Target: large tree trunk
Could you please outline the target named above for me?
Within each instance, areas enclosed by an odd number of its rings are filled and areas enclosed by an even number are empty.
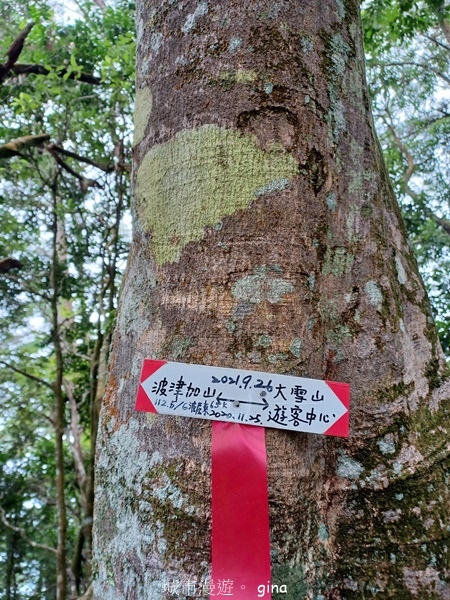
[[[449,385],[428,302],[387,177],[373,129],[366,86],[358,2],[354,0],[175,2],[141,0],[138,15],[139,36],[136,117],[134,239],[122,294],[110,366],[109,383],[101,418],[96,478],[95,551],[97,570],[94,586],[96,600],[170,599],[163,584],[201,580],[210,568],[210,494],[211,422],[142,414],[132,411],[143,357],[258,370],[349,382],[352,392],[349,440],[266,429],[268,460],[273,583],[287,584],[289,598],[450,598],[448,507],[449,448],[448,433]]]

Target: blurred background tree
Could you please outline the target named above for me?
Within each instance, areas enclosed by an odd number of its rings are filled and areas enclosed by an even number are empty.
[[[371,0],[363,4],[363,15],[369,86],[371,90],[375,123],[394,188],[401,205],[411,244],[414,250],[433,305],[440,338],[447,357],[450,351],[450,152],[450,5],[443,0]]]
[[[129,181],[134,81],[134,4],[120,0],[107,8],[101,1],[82,0],[72,7],[41,1],[26,3],[4,0],[0,4],[1,26],[0,67],[0,177],[0,348],[2,408],[0,458],[0,515],[3,525],[0,535],[0,599],[74,597],[86,592],[90,581],[91,537],[93,502],[93,463],[99,406],[103,395],[111,331],[120,279],[125,263],[129,237]]]

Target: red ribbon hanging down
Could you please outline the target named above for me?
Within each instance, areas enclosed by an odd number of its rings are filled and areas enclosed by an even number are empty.
[[[271,586],[270,545],[268,501],[267,464],[264,428],[242,424],[214,421],[212,427],[212,582],[215,586],[210,596],[215,599],[220,585],[232,585],[233,600],[252,600],[258,598],[258,586],[265,586],[265,599],[271,599],[271,593],[267,591]]]

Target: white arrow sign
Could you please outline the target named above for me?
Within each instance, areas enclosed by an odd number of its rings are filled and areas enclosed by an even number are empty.
[[[144,359],[135,410],[181,416],[239,423],[320,434],[348,437],[349,409],[349,384],[251,371]]]

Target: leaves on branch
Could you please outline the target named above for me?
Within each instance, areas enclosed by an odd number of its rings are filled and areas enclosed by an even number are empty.
[[[34,27],[35,23],[29,23],[19,34],[10,47],[7,52],[8,59],[5,64],[0,64],[0,86],[11,72],[15,75],[27,75],[31,74],[46,75],[50,74],[50,69],[38,64],[17,64],[18,59],[23,50],[25,41],[32,28]],[[101,78],[88,73],[67,69],[55,69],[59,77],[75,80],[93,85],[99,85],[102,83]]]
[[[60,69],[56,71],[58,75],[63,78],[65,76],[70,79],[93,85],[100,85],[102,82],[101,78],[88,73],[74,71],[70,71],[67,69]],[[16,75],[26,75],[30,74],[47,75],[52,71],[41,65],[32,64],[16,64],[9,70]]]

